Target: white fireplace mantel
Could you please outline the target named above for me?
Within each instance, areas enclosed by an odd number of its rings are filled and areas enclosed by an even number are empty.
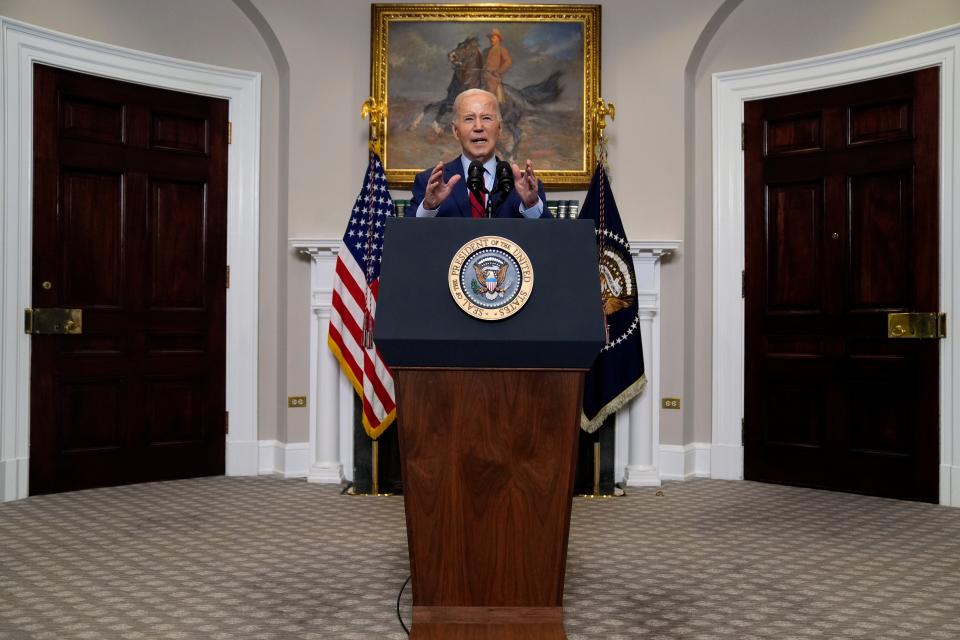
[[[353,479],[354,392],[327,345],[335,266],[341,243],[341,239],[319,238],[297,238],[289,241],[293,249],[311,258],[310,323],[310,376],[307,405],[310,409],[309,428],[309,463],[307,477],[310,482],[335,483]],[[630,241],[631,253],[636,271],[645,369],[648,381],[647,386],[637,398],[617,413],[615,423],[615,481],[634,486],[655,486],[661,483],[659,411],[658,407],[661,354],[660,342],[661,258],[678,249],[680,241]]]

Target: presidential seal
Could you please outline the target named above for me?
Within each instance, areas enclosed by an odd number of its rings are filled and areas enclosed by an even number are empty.
[[[604,315],[609,316],[629,307],[632,302],[636,299],[637,291],[633,276],[633,272],[620,252],[610,247],[605,247],[599,261],[601,293]]]
[[[453,256],[448,271],[448,282],[451,294],[457,305],[466,313],[481,320],[499,320],[509,317],[521,309],[530,297],[534,280],[534,270],[524,250],[511,240],[497,236],[482,236],[467,242]]]

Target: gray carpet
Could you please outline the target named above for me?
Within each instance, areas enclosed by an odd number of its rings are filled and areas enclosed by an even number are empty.
[[[406,638],[395,618],[395,597],[408,572],[402,499],[341,496],[338,488],[293,480],[221,477],[95,490],[41,497],[0,505],[0,639],[271,639],[376,640]],[[599,501],[575,500],[566,589],[566,627],[571,640],[679,639],[716,640],[843,638],[892,639],[960,639],[960,509],[745,482],[700,480],[666,484],[660,497],[654,489],[632,490],[626,498]],[[410,620],[409,591],[400,610]]]

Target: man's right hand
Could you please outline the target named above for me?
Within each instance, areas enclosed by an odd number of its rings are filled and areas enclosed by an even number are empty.
[[[422,203],[425,210],[437,210],[441,204],[452,192],[454,185],[461,179],[461,175],[457,174],[451,177],[449,181],[443,181],[443,163],[438,163],[431,173],[426,186],[425,193]]]

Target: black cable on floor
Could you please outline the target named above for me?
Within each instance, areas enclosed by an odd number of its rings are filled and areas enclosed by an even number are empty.
[[[398,619],[405,633],[409,636],[410,634],[408,629],[404,623],[401,616],[400,611],[400,603],[403,591],[407,585],[410,581],[412,576],[408,576],[401,588],[398,594],[396,604],[396,610]]]

